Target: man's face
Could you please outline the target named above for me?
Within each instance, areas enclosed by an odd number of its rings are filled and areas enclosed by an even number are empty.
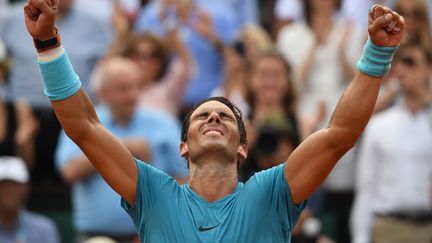
[[[0,210],[3,211],[8,211],[15,212],[19,210],[24,204],[27,194],[27,186],[26,184],[22,184],[17,182],[8,180],[3,180],[5,181],[0,181]]]
[[[220,155],[227,163],[241,159],[246,159],[247,147],[240,144],[240,137],[236,117],[229,107],[218,101],[209,101],[198,107],[191,115],[187,141],[181,144],[181,153],[182,157],[186,157],[190,161],[194,162],[199,160],[201,156],[207,156],[211,153]]]
[[[411,47],[406,49],[401,53],[399,58],[396,64],[395,72],[399,82],[400,87],[403,93],[415,95],[427,88],[427,83],[429,79],[431,74],[430,65],[427,61],[425,56],[420,48]]]
[[[113,71],[107,82],[102,88],[102,93],[104,101],[111,109],[116,114],[124,116],[130,116],[134,112],[137,102],[139,94],[138,80],[139,78],[138,74],[129,69],[120,69],[122,70]]]

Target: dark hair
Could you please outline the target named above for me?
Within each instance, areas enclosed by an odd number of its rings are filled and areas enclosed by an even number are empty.
[[[194,105],[191,109],[186,115],[183,122],[181,132],[181,139],[182,143],[187,141],[187,136],[189,128],[191,115],[198,107],[207,102],[212,101],[217,101],[227,106],[234,114],[235,115],[240,136],[240,144],[244,145],[247,144],[247,137],[245,128],[242,117],[242,113],[241,110],[226,98],[224,97],[212,97],[202,100]]]
[[[398,60],[401,56],[403,53],[412,48],[420,49],[425,59],[428,64],[432,64],[432,50],[418,42],[414,41],[410,41],[410,42],[403,44],[402,44],[398,50],[395,55],[395,59]]]
[[[126,39],[123,56],[130,57],[135,54],[137,50],[137,46],[142,43],[145,42],[151,43],[155,47],[155,52],[160,60],[162,66],[159,74],[158,73],[156,82],[160,81],[167,71],[170,61],[170,52],[168,47],[164,40],[151,33],[146,32],[142,34],[137,34],[133,33],[129,35]]]
[[[287,85],[286,93],[283,99],[283,107],[286,114],[296,114],[296,106],[297,96],[291,73],[291,66],[281,54],[278,51],[273,50],[269,51],[265,51],[260,53],[253,59],[251,63],[250,69],[251,79],[257,64],[262,60],[268,58],[276,59],[282,64],[285,69],[286,73],[286,78],[289,85]],[[246,91],[246,102],[251,106],[252,114],[255,109],[255,96],[251,89],[249,84]]]
[[[407,13],[404,9],[404,3],[409,2],[415,5],[413,12],[414,15],[419,19],[420,27],[419,31],[412,36],[407,34],[410,33],[405,33],[404,39],[407,39],[409,41],[416,41],[423,45],[427,48],[432,48],[431,44],[432,44],[431,34],[430,30],[429,15],[430,13],[428,8],[428,4],[423,0],[398,0],[395,5],[395,11],[401,15],[405,17]]]
[[[305,16],[306,22],[310,27],[312,15],[312,5],[311,0],[303,0],[303,16]],[[334,11],[338,11],[341,7],[341,0],[336,0],[335,8]]]

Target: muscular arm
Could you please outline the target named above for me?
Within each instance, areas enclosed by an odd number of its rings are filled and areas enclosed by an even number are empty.
[[[102,126],[97,117],[94,109],[89,99],[83,90],[81,90],[67,99],[60,101],[52,101],[52,106],[60,122],[66,133],[81,149],[107,183],[129,203],[133,205],[135,201],[136,186],[138,175],[138,171],[132,155],[124,145]]]
[[[365,127],[373,111],[381,82],[381,78],[372,77],[365,74],[359,73],[354,79],[342,97],[333,114],[333,116],[328,127],[313,134],[304,141],[291,155],[286,162],[285,171],[285,175],[291,190],[292,196],[295,203],[299,203],[303,201],[316,190],[330,172],[338,160],[353,146]]]
[[[77,144],[108,184],[130,204],[135,204],[136,185],[138,176],[138,170],[132,155],[123,144],[102,126],[89,99],[83,90],[80,89],[75,93],[57,99],[51,102],[54,110],[67,135]],[[59,0],[29,0],[24,8],[25,16],[25,22],[27,30],[34,40],[43,41],[49,40],[58,35],[55,29],[55,20],[57,16],[59,4]],[[64,72],[73,72],[67,69],[56,73],[57,68],[55,65],[46,67],[50,69],[51,79],[68,79],[76,76],[71,74],[64,75]],[[68,86],[59,87],[62,83],[69,82],[72,84],[73,80],[51,80],[53,85],[58,87],[51,88],[51,90],[61,90]],[[55,46],[42,47],[36,51],[40,53],[50,50],[61,44],[57,42]],[[48,90],[46,79],[45,81],[46,90]]]
[[[382,77],[375,77],[362,73],[358,73],[341,98],[334,112],[328,127],[313,134],[304,141],[291,155],[286,161],[285,172],[285,176],[290,187],[294,203],[298,204],[303,201],[313,193],[325,179],[340,158],[354,145],[366,126],[374,109],[381,83]],[[403,18],[396,13],[387,8],[378,5],[373,8],[369,14],[369,31],[371,42],[378,46],[383,46],[393,47],[399,44],[403,34],[404,24]],[[378,57],[374,56],[378,61],[372,65],[383,67],[386,62],[381,55]]]

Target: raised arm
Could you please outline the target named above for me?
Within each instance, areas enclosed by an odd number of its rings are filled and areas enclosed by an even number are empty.
[[[78,145],[108,184],[130,204],[134,205],[138,172],[137,167],[131,154],[124,145],[102,126],[88,97],[80,87],[80,83],[59,43],[53,45],[54,41],[46,40],[54,40],[57,35],[55,27],[55,20],[57,15],[59,0],[29,0],[24,8],[26,26],[29,33],[39,44],[38,52],[41,71],[45,85],[45,91],[51,100],[52,106],[67,135]]]
[[[300,203],[310,196],[323,182],[339,159],[354,145],[364,129],[373,111],[377,98],[382,78],[388,70],[393,52],[399,44],[403,34],[404,26],[404,19],[395,12],[379,5],[375,5],[369,13],[369,40],[365,47],[362,58],[358,66],[360,71],[353,80],[338,103],[328,127],[313,134],[304,141],[291,155],[286,162],[285,175],[291,190],[292,196],[295,203]]]

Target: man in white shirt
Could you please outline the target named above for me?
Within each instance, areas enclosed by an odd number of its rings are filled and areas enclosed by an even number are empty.
[[[432,243],[432,116],[431,95],[429,79],[431,75],[432,56],[429,52],[418,45],[410,44],[401,48],[394,70],[399,81],[400,90],[402,95],[398,103],[388,110],[377,115],[371,120],[366,130],[359,156],[358,178],[358,188],[352,215],[353,243],[382,242]]]

